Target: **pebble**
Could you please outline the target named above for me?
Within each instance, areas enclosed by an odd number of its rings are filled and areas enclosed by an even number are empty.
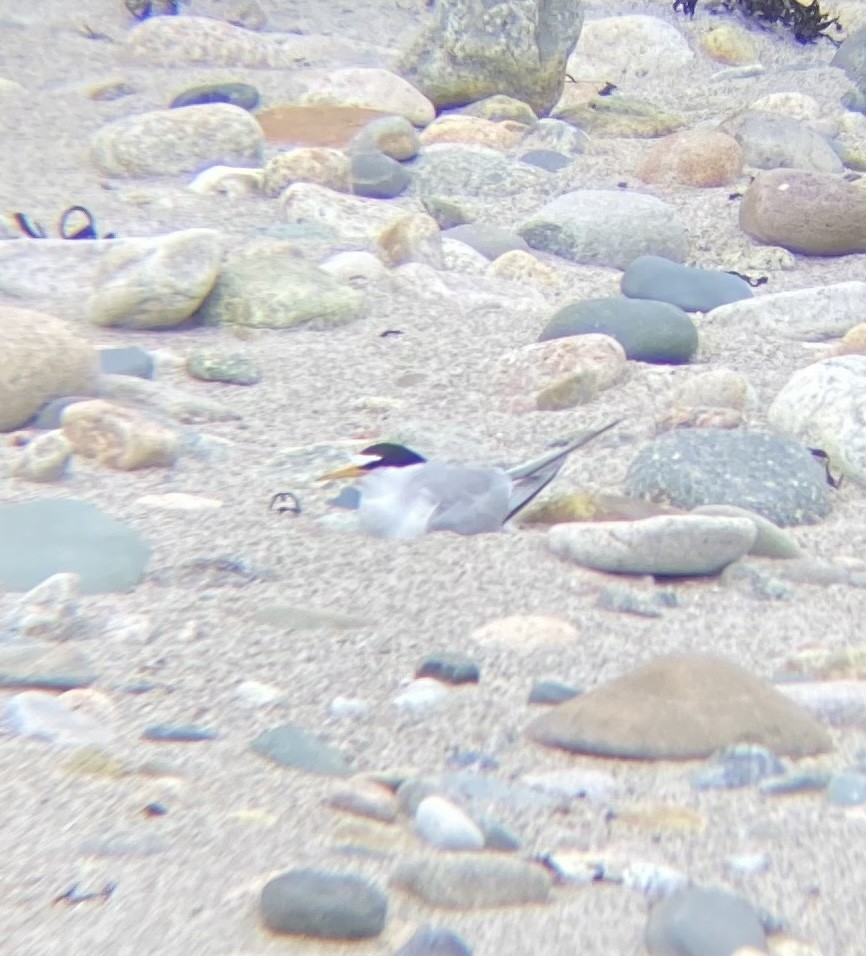
[[[531,247],[578,263],[613,267],[623,269],[638,256],[648,254],[660,255],[681,262],[688,252],[688,236],[672,206],[652,196],[615,190],[582,189],[563,194],[541,207],[518,225],[517,231]]]
[[[501,354],[492,369],[492,389],[501,395],[503,405],[513,414],[537,411],[556,411],[588,403],[600,393],[621,381],[626,373],[626,353],[622,345],[612,336],[587,332],[524,346]]]
[[[537,167],[551,173],[556,172],[567,167],[572,163],[570,158],[557,151],[549,149],[530,149],[520,155],[520,161]]]
[[[697,328],[686,312],[666,302],[620,297],[612,297],[568,303],[553,314],[539,336],[539,342],[575,335],[600,334],[612,337],[623,347],[627,359],[653,363],[676,364],[688,363],[697,351],[699,342]]]
[[[246,680],[239,683],[235,689],[236,698],[245,706],[254,707],[271,706],[284,700],[286,696],[285,691],[277,686],[253,680]]]
[[[582,691],[572,685],[555,680],[548,679],[536,681],[531,687],[527,702],[529,704],[555,705],[579,696]]]
[[[447,684],[456,685],[471,683],[478,683],[480,679],[480,670],[478,664],[466,655],[456,652],[439,652],[426,656],[416,668],[415,677],[419,679],[430,678]]]
[[[352,176],[350,158],[340,149],[325,147],[310,146],[296,148],[276,153],[265,163],[261,179],[261,190],[264,195],[277,198],[291,183],[302,182],[315,184],[334,191],[346,193],[351,192]]]
[[[90,158],[103,175],[135,177],[174,175],[199,171],[209,166],[219,165],[256,167],[262,165],[264,138],[258,122],[243,108],[222,103],[177,109],[158,110],[124,117],[102,126],[90,139]]]
[[[329,806],[355,815],[372,819],[385,823],[391,823],[396,819],[399,807],[396,797],[391,789],[368,778],[352,776],[345,786],[333,792],[328,799]]]
[[[262,190],[263,170],[218,165],[208,167],[193,178],[187,185],[187,189],[200,195],[217,196],[233,199],[247,198],[259,195]]]
[[[746,30],[733,25],[723,24],[701,35],[698,41],[702,49],[709,57],[717,62],[733,67],[744,66],[756,63],[759,58],[758,46],[755,40]]]
[[[316,79],[298,101],[302,105],[334,105],[365,108],[401,116],[416,126],[424,127],[432,122],[436,115],[436,108],[423,93],[423,88],[388,70],[377,68],[344,68],[328,70],[326,74]]]
[[[697,188],[722,187],[736,182],[742,174],[744,159],[742,150],[736,139],[719,130],[696,129],[674,133],[659,140],[648,149],[636,170],[637,177],[647,183],[675,183]]]
[[[140,581],[150,556],[150,548],[138,534],[91,503],[73,498],[58,499],[39,499],[13,504],[0,505],[0,580],[10,590],[30,590],[54,574],[69,572],[79,575],[82,594],[129,590]]]
[[[753,876],[768,872],[771,866],[771,859],[769,854],[765,852],[757,852],[755,853],[730,855],[725,858],[725,866],[734,876]]]
[[[411,122],[402,116],[383,116],[371,120],[364,125],[349,143],[348,148],[351,154],[378,152],[397,161],[402,162],[418,156],[421,146],[417,131]]]
[[[562,0],[540,7],[515,7],[509,11],[508,29],[503,32],[502,20],[481,16],[469,0],[456,1],[435,11],[398,59],[396,70],[426,95],[437,107],[458,106],[498,94],[507,95],[528,104],[538,116],[547,114],[560,97],[564,83],[564,65],[580,35],[583,18],[581,8]]]
[[[549,174],[542,170],[522,163],[491,148],[471,144],[441,143],[427,146],[419,156],[409,164],[415,188],[423,199],[468,197],[474,202],[535,193],[548,187]],[[464,222],[475,217],[467,216]]]
[[[25,641],[12,641],[0,644],[0,687],[7,688],[62,691],[88,687],[96,681],[97,675],[92,664],[81,651],[70,645],[58,645],[32,639]]]
[[[459,807],[446,798],[436,795],[430,795],[421,800],[414,814],[414,828],[418,835],[429,844],[444,850],[460,851],[479,850],[485,846],[485,838],[483,832],[469,816]]]
[[[796,170],[777,169],[759,172],[741,198],[739,210],[739,224],[744,232],[760,242],[779,246],[799,254],[821,256],[843,255],[866,251],[866,191],[834,174]]]
[[[56,745],[71,747],[106,744],[112,739],[113,732],[103,708],[89,714],[75,698],[67,698],[68,692],[59,696],[42,690],[29,690],[9,697],[4,704],[4,719],[8,730],[17,735],[37,738]]]
[[[63,434],[74,452],[108,467],[121,471],[129,471],[150,467],[167,467],[173,465],[179,455],[180,441],[175,430],[138,412],[101,399],[70,404],[63,412],[61,419]]]
[[[14,465],[13,474],[17,477],[36,482],[50,483],[63,479],[67,474],[71,460],[72,446],[62,433],[55,430],[36,436],[25,445],[18,460]]]
[[[802,557],[802,551],[792,536],[762,516],[748,509],[727,505],[703,505],[692,509],[691,513],[719,516],[750,518],[757,528],[757,536],[749,551],[750,555],[790,560]]]
[[[840,336],[855,328],[861,321],[866,299],[866,283],[859,281],[847,281],[780,293],[773,293],[719,307],[704,317],[701,330],[705,338],[709,327],[716,326],[720,333],[737,324],[789,339],[811,341],[822,341]]]
[[[756,527],[749,519],[693,515],[665,515],[632,522],[614,522],[574,523],[555,525],[548,531],[547,544],[555,554],[578,565],[608,572],[680,576],[714,574],[749,551],[757,535]]]
[[[697,789],[734,789],[757,785],[767,777],[778,776],[785,772],[785,767],[772,751],[764,747],[751,744],[737,744],[726,748],[715,754],[709,763],[691,775],[691,783]]]
[[[312,264],[286,256],[287,244],[276,242],[255,248],[250,254],[241,254],[224,262],[218,282],[199,313],[204,324],[277,329],[301,327],[318,330],[337,327],[353,321],[362,314],[365,300],[363,292],[355,289]],[[307,184],[295,184],[287,190],[283,197],[297,188],[320,189]]]
[[[658,256],[640,256],[627,266],[621,280],[622,295],[637,299],[646,299],[667,302],[688,312],[706,312],[729,303],[751,298],[753,294],[750,285],[739,277],[722,271],[686,266]]]
[[[391,885],[404,891],[431,906],[457,910],[469,910],[492,907],[514,906],[548,902],[551,885],[550,877],[540,866],[504,856],[479,852],[475,853],[455,853],[439,858],[405,862],[400,864],[391,877]]]
[[[158,329],[173,328],[193,315],[213,288],[217,278],[222,254],[222,241],[219,233],[211,229],[188,229],[150,238],[112,240],[99,262],[94,282],[94,290],[87,302],[88,319],[96,326],[138,329]]]
[[[74,573],[59,573],[48,578],[24,594],[9,601],[0,618],[0,641],[39,640],[63,641],[71,638],[86,627],[79,614],[80,607],[79,594],[80,578]]]
[[[107,348],[99,349],[98,354],[101,372],[108,374],[128,375],[146,379],[153,379],[155,366],[153,354],[139,346],[124,346],[126,347]]]
[[[690,508],[708,504],[726,504],[746,508],[783,527],[814,522],[827,515],[831,507],[829,490],[823,469],[804,446],[779,435],[754,431],[729,431],[718,429],[686,429],[662,435],[643,448],[630,465],[625,483],[630,495],[673,504],[677,507]]]
[[[353,772],[343,752],[322,742],[315,736],[302,728],[289,724],[283,724],[262,733],[251,742],[250,748],[256,753],[282,766],[291,767],[315,774],[341,777],[350,776]]]
[[[604,771],[579,769],[525,773],[521,778],[522,783],[542,793],[551,795],[558,799],[573,800],[587,800],[593,803],[605,804],[613,800],[619,789],[616,779],[611,774]]]
[[[258,90],[250,84],[239,82],[224,82],[204,85],[190,88],[176,95],[170,104],[170,108],[174,109],[197,105],[216,103],[227,103],[253,113],[260,103],[260,95]]]
[[[527,244],[521,237],[507,229],[483,223],[471,223],[452,227],[443,231],[443,238],[456,239],[470,246],[491,261],[508,252],[516,250],[529,251]]]
[[[854,771],[845,771],[832,774],[828,782],[826,793],[827,798],[830,803],[839,806],[857,806],[866,804],[866,774]]]
[[[355,152],[351,155],[350,168],[350,186],[353,193],[359,196],[377,199],[388,199],[395,198],[406,190],[411,181],[411,176],[404,166],[394,159],[379,151]]]
[[[682,889],[657,903],[650,911],[645,931],[644,942],[651,956],[730,956],[738,949],[751,946],[763,953],[767,952],[767,939],[757,911],[744,899],[719,888],[692,886]]]
[[[515,146],[525,128],[522,124],[511,121],[495,122],[480,117],[461,114],[441,115],[428,126],[419,136],[421,143],[424,147],[438,143],[462,143],[479,145],[506,152]]]
[[[401,710],[413,713],[417,715],[423,715],[443,705],[448,698],[449,692],[446,686],[439,680],[424,678],[413,681],[393,699],[394,706]]]
[[[648,100],[628,94],[618,94],[614,96],[596,96],[562,107],[557,107],[556,117],[576,125],[592,136],[633,138],[655,138],[673,133],[687,124],[683,117],[667,112]]]
[[[531,152],[552,153],[565,160],[565,165],[569,165],[574,157],[585,154],[590,140],[586,133],[572,124],[556,118],[545,117],[529,128],[520,141],[520,147]],[[555,172],[546,161],[535,164],[551,172]],[[520,158],[525,162],[525,154]]]
[[[846,355],[821,360],[795,372],[773,400],[768,410],[768,420],[776,429],[813,447],[820,448],[830,456],[832,473],[849,476],[859,482],[866,481],[866,436],[861,425],[866,413],[866,355]]]
[[[230,384],[247,386],[257,384],[261,379],[261,373],[253,358],[243,353],[218,351],[203,349],[192,352],[186,359],[185,369],[191,377],[204,381],[212,381]]]
[[[376,239],[376,248],[388,266],[396,266],[412,263],[422,264],[436,270],[441,270],[444,266],[441,232],[435,220],[425,213],[411,213],[402,217],[384,228]]]
[[[763,796],[785,796],[797,794],[820,792],[824,791],[829,781],[830,774],[824,772],[808,771],[793,771],[780,776],[768,778],[760,782],[758,789]]]
[[[370,252],[359,251],[338,252],[319,264],[319,268],[339,281],[359,287],[382,280],[387,277],[388,271],[380,259]]]
[[[370,706],[368,702],[362,699],[338,696],[331,701],[329,708],[329,714],[336,719],[341,720],[355,720],[367,716],[370,711]]]
[[[395,952],[393,956],[473,956],[471,948],[460,936],[450,930],[438,928],[423,928],[418,930]]]
[[[474,629],[470,634],[471,642],[487,646],[508,648],[511,652],[531,651],[539,647],[562,646],[567,647],[576,645],[580,635],[578,629],[569,621],[559,617],[544,615],[510,615],[490,620]]]
[[[142,734],[143,739],[158,742],[184,743],[210,741],[218,738],[218,732],[208,728],[192,725],[157,724],[146,727]]]
[[[535,742],[577,753],[631,759],[692,759],[708,757],[722,748],[748,740],[781,755],[797,757],[827,751],[832,746],[828,732],[807,713],[769,685],[722,658],[700,654],[682,654],[654,658],[632,671],[545,712],[530,723],[527,733]]]
[[[384,930],[388,908],[387,896],[374,885],[356,875],[309,869],[289,870],[268,881],[261,891],[260,911],[263,923],[271,932],[327,939],[356,940],[378,936]]]
[[[735,138],[741,147],[744,161],[747,166],[766,170],[786,168],[833,174],[840,174],[845,168],[829,140],[806,123],[795,118],[752,110],[748,110],[722,124],[721,129]]]
[[[379,110],[337,105],[307,105],[288,104],[276,106],[257,112],[256,118],[269,145],[282,148],[290,147],[315,146],[346,148],[367,124],[380,119],[387,119],[388,115]]]
[[[92,345],[73,325],[53,316],[3,303],[0,307],[0,351],[4,355],[3,369],[0,373],[0,431],[9,431],[22,426],[49,400],[71,395],[91,394],[95,386],[98,369],[98,356]]]
[[[529,105],[521,100],[514,97],[500,94],[495,94],[468,104],[460,109],[461,114],[481,117],[494,122],[511,121],[528,126],[534,126],[539,122],[539,118]]]

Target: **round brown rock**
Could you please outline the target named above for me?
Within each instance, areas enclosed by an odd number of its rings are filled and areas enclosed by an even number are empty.
[[[638,177],[647,183],[676,183],[697,187],[719,187],[735,182],[742,172],[743,164],[743,152],[736,140],[724,133],[712,130],[691,130],[672,134],[651,145],[637,171]]]
[[[866,251],[866,191],[833,174],[784,169],[760,171],[741,199],[739,217],[740,227],[749,235],[762,242],[783,247],[793,252],[809,255],[842,255]]]
[[[4,356],[0,370],[0,431],[8,431],[22,426],[49,400],[69,395],[84,395],[92,393],[98,373],[98,356],[91,344],[67,323],[51,315],[3,304],[0,308],[0,355]]]

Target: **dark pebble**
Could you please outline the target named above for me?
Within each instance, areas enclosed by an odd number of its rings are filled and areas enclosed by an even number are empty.
[[[385,924],[388,905],[386,896],[376,887],[357,876],[307,869],[300,869],[284,873],[269,881],[261,892],[261,913],[263,922],[273,932],[333,939],[362,939],[379,936]]]
[[[761,782],[758,788],[760,793],[767,796],[784,796],[803,793],[818,792],[825,790],[830,778],[829,773],[816,771],[797,771],[776,777],[771,777]]]
[[[411,175],[399,162],[380,152],[366,152],[353,155],[351,159],[351,170],[352,192],[358,196],[383,199],[393,198],[401,194],[411,182]]]
[[[553,315],[539,337],[540,342],[574,335],[599,333],[611,336],[622,345],[628,359],[652,363],[673,364],[687,363],[698,350],[698,332],[692,320],[682,309],[668,303],[617,297],[600,299],[590,299],[568,304]]]
[[[535,149],[528,151],[520,156],[521,161],[545,170],[549,172],[555,172],[570,165],[572,161],[568,156],[554,150],[544,149]]]
[[[148,726],[143,733],[143,738],[151,741],[168,742],[197,742],[214,740],[218,737],[218,733],[212,730],[192,725],[172,725],[163,724]]]
[[[633,260],[624,271],[621,281],[621,290],[626,297],[667,302],[689,312],[699,311],[706,312],[719,306],[753,297],[752,289],[744,279],[723,271],[691,267],[660,256],[644,255]]]
[[[528,699],[528,704],[557,704],[579,696],[580,690],[570,685],[553,680],[538,681],[532,686]]]
[[[747,744],[739,744],[725,749],[719,753],[705,766],[694,772],[691,778],[692,785],[698,789],[735,789],[754,785],[766,778],[784,774],[785,767],[774,753],[768,749],[757,745]]]
[[[255,110],[260,102],[260,96],[257,88],[245,83],[231,82],[206,85],[189,89],[177,95],[170,104],[170,108],[180,108],[198,105],[218,103],[225,103],[236,106],[249,111]]]
[[[432,678],[448,684],[456,685],[468,683],[477,683],[480,678],[480,670],[477,664],[468,657],[459,653],[442,652],[432,654],[423,659],[416,670],[415,678]]]

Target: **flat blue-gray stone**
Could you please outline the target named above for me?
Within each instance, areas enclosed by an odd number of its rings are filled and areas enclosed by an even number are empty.
[[[239,82],[226,82],[205,85],[189,89],[177,95],[170,104],[170,108],[180,108],[197,105],[217,103],[225,103],[237,106],[248,111],[255,110],[259,104],[260,98],[258,90],[252,85]]]
[[[667,302],[689,312],[699,311],[706,312],[720,306],[752,297],[752,290],[748,282],[738,276],[723,271],[686,266],[661,256],[645,255],[634,259],[624,271],[621,281],[621,289],[624,295],[631,298]]]
[[[110,516],[91,503],[78,499],[62,498],[36,500],[0,506],[0,581],[12,591],[28,591],[56,573],[70,572],[80,575],[80,591],[87,594],[126,591],[140,582],[152,550],[138,533]]]
[[[218,733],[212,729],[191,725],[172,725],[160,724],[148,726],[143,733],[144,739],[161,742],[193,742],[210,741],[218,738]]]
[[[686,364],[698,350],[698,332],[692,320],[682,309],[668,303],[619,297],[586,300],[569,304],[558,310],[551,318],[539,337],[540,342],[574,335],[600,333],[613,337],[622,345],[628,359],[653,363],[670,364]]]
[[[571,158],[554,149],[531,149],[524,153],[520,157],[520,161],[537,167],[550,172],[556,172],[570,165],[572,161]]]
[[[645,447],[633,461],[626,476],[626,488],[631,495],[688,509],[707,504],[733,505],[753,511],[782,527],[812,523],[827,515],[831,508],[830,491],[823,468],[802,444],[779,435],[765,432],[715,429],[679,429],[660,436]]]
[[[472,956],[472,951],[462,938],[450,930],[438,928],[422,928],[417,931],[393,956]]]
[[[150,352],[138,346],[128,346],[126,347],[108,348],[100,349],[98,353],[101,372],[108,374],[115,374],[131,376],[152,380],[154,372],[154,359]]]
[[[443,231],[442,237],[456,239],[466,244],[490,260],[494,260],[507,252],[517,250],[529,252],[529,248],[525,241],[515,233],[510,230],[495,226],[482,223],[469,223],[452,227]]]
[[[318,938],[354,940],[374,937],[380,934],[385,925],[388,906],[387,898],[381,890],[358,876],[310,869],[299,869],[286,872],[270,880],[263,888],[260,903],[262,920],[269,929],[276,933],[310,936]]]
[[[460,653],[438,652],[426,656],[419,664],[415,673],[415,678],[428,678],[454,685],[479,682],[480,677],[480,670],[478,664],[467,656]]]
[[[290,724],[284,724],[263,732],[249,745],[253,751],[278,764],[325,776],[349,776],[353,772],[342,752],[325,744],[308,731]]]

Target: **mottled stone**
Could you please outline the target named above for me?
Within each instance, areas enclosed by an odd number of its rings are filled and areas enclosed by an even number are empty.
[[[492,149],[483,146],[459,143],[441,143],[428,146],[410,165],[414,182],[425,201],[441,197],[466,197],[477,205],[479,200],[496,199],[544,190],[549,187],[549,174],[542,170],[519,162]],[[469,214],[462,221],[468,221],[479,217]]]
[[[176,461],[180,448],[180,438],[173,429],[138,412],[100,399],[75,403],[67,407],[61,418],[63,434],[76,454],[96,460],[100,464],[122,471],[129,471],[141,468],[170,466]]]
[[[626,486],[632,495],[687,508],[708,504],[727,504],[747,508],[783,527],[814,522],[827,514],[831,508],[830,493],[823,469],[803,445],[772,433],[710,429],[684,429],[662,435],[644,448],[633,461],[626,476]]]
[[[94,347],[71,325],[51,315],[0,303],[0,354],[4,355],[0,373],[0,431],[10,431],[23,425],[49,400],[66,396],[93,393],[98,371],[98,358]]]
[[[448,0],[437,5],[428,21],[402,55],[396,69],[440,107],[470,103],[494,94],[505,94],[525,102],[539,115],[547,113],[560,96],[564,85],[566,60],[579,36],[583,18],[582,4],[573,0],[559,0],[543,4],[533,0],[511,0],[497,8],[496,15],[481,16],[477,5],[469,0]]]
[[[585,79],[596,80],[602,76],[640,81],[648,78],[667,78],[689,69],[695,58],[688,42],[677,27],[656,16],[640,14],[621,16],[606,16],[591,20],[585,24],[567,66],[568,73],[578,81]]]
[[[277,196],[287,187],[295,182],[313,183],[340,192],[349,192],[351,184],[351,165],[349,157],[341,150],[324,147],[299,147],[288,151],[278,153],[269,159],[265,165],[262,177],[261,189],[264,194],[273,197]]]
[[[546,118],[539,121],[526,132],[521,140],[520,147],[531,152],[552,151],[562,156],[567,166],[573,157],[584,154],[589,143],[589,137],[584,131],[565,121],[553,118]],[[537,162],[536,164],[553,172],[549,163]],[[525,155],[521,158],[526,161]]]
[[[591,135],[630,138],[651,138],[669,135],[687,124],[680,116],[666,112],[649,101],[630,95],[597,96],[557,109],[556,117],[573,124]]]
[[[349,143],[349,151],[353,153],[379,152],[397,161],[404,161],[416,157],[420,149],[420,139],[414,126],[404,116],[383,116],[371,120],[364,125]]]
[[[91,158],[102,173],[115,176],[175,175],[181,173],[196,172],[213,165],[244,166],[261,166],[264,138],[258,122],[244,110],[236,106],[219,103],[177,110],[161,110],[124,117],[102,127],[91,137],[90,150]]]
[[[696,129],[675,133],[656,142],[648,149],[635,174],[646,183],[673,183],[702,188],[723,186],[735,182],[743,172],[743,152],[736,140],[725,133],[713,130]]]
[[[365,108],[402,116],[417,126],[424,126],[432,122],[436,114],[435,106],[416,86],[388,70],[377,68],[347,68],[328,71],[323,77],[316,80],[298,100],[303,105],[333,105]]]
[[[219,351],[206,349],[195,351],[188,356],[185,363],[186,370],[191,377],[204,381],[212,381],[240,385],[255,385],[261,380],[261,373],[257,365],[251,357],[243,353]]]
[[[173,98],[170,107],[174,109],[197,105],[201,105],[217,103],[225,103],[236,106],[251,112],[258,107],[260,100],[259,92],[255,87],[249,84],[240,82],[226,82],[209,84],[189,88],[178,94]]]
[[[410,213],[385,226],[377,237],[377,246],[387,265],[396,266],[408,263],[422,263],[436,269],[440,269],[444,266],[441,233],[438,225],[434,219],[425,213]]]
[[[174,327],[194,314],[215,284],[223,247],[220,234],[211,229],[192,229],[170,233],[159,237],[114,240],[103,256],[96,274],[94,290],[87,302],[88,319],[96,326],[147,329]]]
[[[37,482],[54,482],[63,478],[67,472],[73,448],[61,431],[53,430],[37,436],[26,444],[14,466],[13,471],[14,476]]]
[[[496,122],[480,117],[460,114],[441,115],[429,125],[420,135],[422,145],[427,146],[439,143],[462,143],[486,147],[501,151],[505,151],[515,146],[526,128],[509,120]]]
[[[760,172],[745,192],[740,203],[739,222],[744,232],[761,242],[781,246],[793,252],[808,255],[843,255],[866,251],[866,190],[831,174],[795,170],[778,169]]]
[[[755,63],[759,60],[758,48],[754,38],[745,30],[740,27],[728,24],[723,24],[701,35],[698,41],[704,53],[717,62],[730,66],[742,66]]]
[[[262,920],[268,929],[276,933],[328,939],[357,940],[378,936],[384,928],[388,909],[387,897],[378,888],[358,876],[311,869],[299,869],[286,872],[270,880],[262,889],[260,906]]]
[[[742,742],[761,744],[777,754],[796,757],[827,751],[832,746],[828,732],[805,711],[767,684],[729,661],[708,654],[682,654],[654,658],[635,670],[544,713],[529,725],[528,734],[536,742],[573,752],[630,759],[693,759],[709,756],[720,748]]]
[[[496,94],[473,102],[462,108],[462,114],[480,117],[494,122],[511,121],[530,126],[535,125],[538,121],[538,117],[529,105],[521,100],[502,94]]]

